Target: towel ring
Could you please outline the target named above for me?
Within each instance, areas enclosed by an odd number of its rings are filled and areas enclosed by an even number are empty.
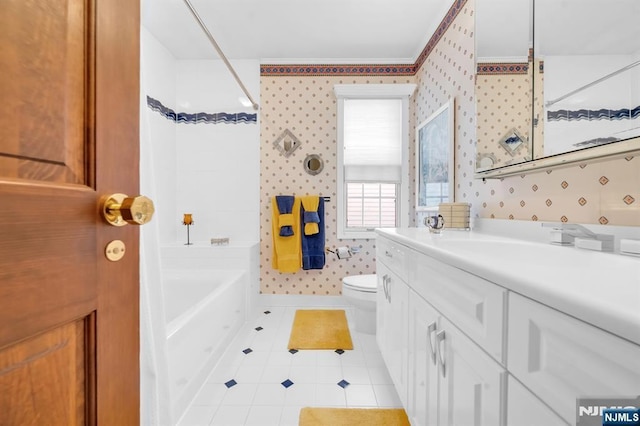
[[[304,164],[304,168],[307,173],[311,175],[317,175],[322,171],[324,166],[324,162],[321,157],[317,154],[310,154],[305,157],[303,164]]]

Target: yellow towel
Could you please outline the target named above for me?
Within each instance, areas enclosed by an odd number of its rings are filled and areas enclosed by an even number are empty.
[[[306,212],[317,212],[319,204],[319,195],[313,196],[304,196],[300,197],[301,201],[303,207]],[[318,223],[310,222],[304,224],[304,235],[314,235],[319,233],[319,227]]]
[[[278,223],[279,228],[286,226],[293,226],[294,224],[294,218],[293,214],[279,214],[278,219]]]
[[[294,234],[291,236],[280,236],[281,217],[286,216],[282,219],[289,225],[288,214],[280,215],[275,197],[272,197],[272,234],[273,238],[272,259],[272,267],[282,272],[293,273],[297,272],[301,268],[302,262],[302,256],[300,232],[300,220],[294,220],[300,217],[300,200],[296,196],[292,209],[291,216],[291,224]]]

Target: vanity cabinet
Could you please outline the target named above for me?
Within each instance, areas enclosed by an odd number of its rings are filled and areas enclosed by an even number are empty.
[[[547,273],[522,277],[499,270],[503,262],[484,255],[467,261],[470,252],[459,236],[454,244],[440,236],[436,239],[413,229],[405,232],[421,239],[417,241],[382,231],[378,235],[378,342],[412,426],[467,425],[535,426],[542,425],[559,426],[576,424],[576,398],[618,397],[627,398],[640,394],[640,346],[637,342],[620,337],[625,330],[619,323],[634,326],[636,317],[629,319],[627,311],[615,311],[615,298],[606,299],[607,294],[573,293]],[[620,293],[634,295],[636,280],[615,282]],[[632,261],[610,259],[636,273],[638,265]],[[592,253],[583,255],[574,253],[572,261],[586,268],[581,260],[594,258]],[[585,321],[598,319],[599,327]],[[392,293],[397,288],[401,295],[396,297]],[[566,312],[558,307],[568,305]],[[391,288],[391,301],[387,297]],[[542,298],[535,301],[532,295]]]
[[[506,376],[505,370],[432,306],[411,290],[409,305],[409,380],[407,412],[413,425],[503,425],[503,398]]]
[[[616,336],[516,293],[509,292],[509,324],[508,347],[510,372],[570,424],[575,422],[576,395],[588,397],[609,396],[629,397],[640,394],[640,347]]]
[[[489,282],[441,263],[392,241],[381,238],[377,242],[377,275],[378,279],[377,306],[377,341],[397,391],[413,425],[456,425],[469,424],[495,426],[503,424],[506,375],[504,367],[500,363],[503,353],[505,290]]]
[[[377,332],[376,337],[383,359],[396,388],[399,398],[405,406],[407,399],[407,366],[408,332],[407,326],[408,318],[408,305],[409,293],[408,286],[401,276],[405,274],[405,265],[404,261],[405,249],[400,246],[390,245],[384,245],[382,254],[385,258],[385,262],[379,262],[377,268],[377,296],[376,324]]]

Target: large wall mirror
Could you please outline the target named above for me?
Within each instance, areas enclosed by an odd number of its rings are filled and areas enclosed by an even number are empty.
[[[477,70],[475,86],[477,139],[476,166],[477,170],[487,170],[528,161],[533,158],[532,139],[532,110],[533,70],[531,65],[533,41],[533,31],[531,13],[531,0],[476,0],[476,62]]]
[[[477,60],[476,97],[477,152],[476,167],[478,177],[516,173],[541,166],[581,161],[640,149],[640,6],[639,0],[476,0],[476,56]]]

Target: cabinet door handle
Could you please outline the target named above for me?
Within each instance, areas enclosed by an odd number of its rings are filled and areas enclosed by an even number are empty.
[[[444,349],[445,331],[443,330],[436,334],[436,346],[439,360],[440,364],[441,374],[443,378],[446,376],[446,371],[445,358]]]
[[[387,280],[387,298],[389,302],[390,304],[391,302],[391,289],[390,285],[392,281],[391,277],[389,276]]]
[[[437,360],[436,359],[436,350],[434,342],[432,340],[432,336],[436,330],[437,326],[435,321],[428,325],[427,332],[427,337],[430,351],[433,364],[436,365]]]
[[[383,284],[383,288],[386,301],[387,299],[388,301],[388,292],[387,283],[388,275],[386,274],[382,276]]]

